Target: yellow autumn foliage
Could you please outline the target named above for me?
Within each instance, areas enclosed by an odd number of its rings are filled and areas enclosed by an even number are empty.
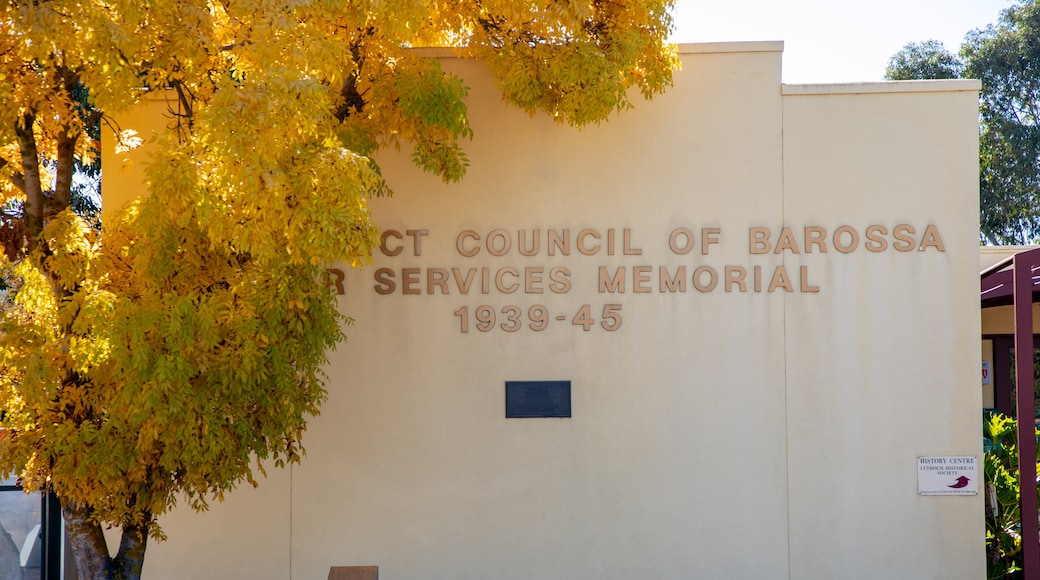
[[[631,106],[632,95],[651,97],[669,86],[677,56],[667,41],[671,0],[242,0],[11,0],[0,7],[0,205],[21,216],[0,226],[0,417],[0,473],[17,475],[27,489],[51,489],[60,498],[67,517],[122,526],[142,539],[157,532],[156,519],[181,496],[198,508],[254,476],[257,460],[298,461],[306,418],[317,413],[325,395],[321,380],[326,353],[343,339],[341,317],[323,276],[329,262],[366,263],[379,238],[366,206],[371,197],[389,193],[372,155],[383,147],[411,147],[415,164],[447,181],[459,180],[468,165],[463,146],[469,137],[465,84],[415,47],[449,46],[461,57],[484,60],[508,103],[574,125],[597,123]],[[87,131],[101,122],[129,140],[116,118],[148,94],[161,91],[169,98],[169,130],[156,142],[138,202],[124,209],[97,233],[68,209],[72,166],[96,161],[96,144]]]

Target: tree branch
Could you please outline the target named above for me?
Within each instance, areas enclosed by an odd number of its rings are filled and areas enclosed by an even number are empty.
[[[9,181],[25,194],[25,180],[23,174],[19,172],[15,172],[9,176]],[[0,170],[10,164],[10,161],[6,159],[0,158]]]
[[[177,110],[168,104],[168,111],[176,120],[176,127],[178,138],[182,142],[187,140],[193,131],[194,121],[194,116],[193,105],[195,100],[195,96],[187,86],[180,79],[173,79],[170,83],[171,87],[176,91],[177,97]]]
[[[127,580],[140,580],[148,538],[148,529],[147,525],[134,524],[123,526],[119,548],[113,563],[120,579]]]
[[[39,154],[33,130],[36,116],[32,113],[26,113],[15,127],[15,132],[18,139],[23,168],[23,190],[26,195],[26,201],[24,205],[24,220],[28,229],[30,247],[35,244],[36,239],[42,231],[43,224],[44,198],[40,173]]]
[[[361,55],[363,41],[359,38],[356,42],[352,43],[350,48],[353,62],[355,66],[354,71],[349,75],[340,91],[340,96],[342,100],[334,114],[335,118],[342,122],[352,115],[351,109],[354,109],[355,113],[361,113],[366,103],[358,88],[358,84],[361,74],[361,70],[364,65],[364,59]],[[374,31],[370,28],[365,34],[371,35]]]
[[[16,187],[24,193],[26,192],[26,185],[24,176],[20,173],[15,173],[8,178]]]
[[[46,213],[52,215],[68,208],[71,202],[71,188],[74,169],[75,151],[75,146],[78,139],[78,135],[71,118],[62,123],[57,136],[56,153],[56,175],[54,189],[51,198],[52,205]],[[74,95],[79,76],[77,72],[64,67],[59,67],[57,75],[66,96],[69,100],[75,102]]]
[[[71,134],[71,126],[65,125],[60,130],[57,140],[56,177],[54,191],[51,199],[52,203],[49,214],[57,213],[69,207],[71,202],[71,190],[74,167],[74,158],[77,135]]]

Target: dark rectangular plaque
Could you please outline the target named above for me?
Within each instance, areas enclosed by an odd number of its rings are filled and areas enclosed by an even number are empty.
[[[506,381],[506,418],[571,417],[571,381]]]
[[[334,566],[330,568],[328,580],[378,580],[378,566]]]

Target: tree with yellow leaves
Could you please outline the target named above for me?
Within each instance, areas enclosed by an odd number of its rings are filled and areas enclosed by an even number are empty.
[[[414,47],[445,46],[487,63],[508,103],[578,126],[599,121],[630,106],[631,90],[648,98],[668,87],[677,60],[667,43],[672,0],[352,0],[11,0],[0,10],[0,205],[3,211],[1,272],[8,283],[0,299],[0,475],[16,475],[27,490],[51,490],[61,502],[82,578],[139,578],[148,537],[162,535],[155,519],[180,499],[199,509],[263,470],[263,462],[298,462],[306,417],[316,414],[325,395],[320,376],[327,352],[343,339],[341,318],[322,274],[329,262],[365,263],[379,238],[365,205],[370,197],[389,193],[372,155],[382,147],[411,146],[416,165],[449,181],[461,179],[468,163],[461,144],[469,135],[463,82]],[[170,95],[171,126],[156,144],[138,200],[120,211],[99,233],[69,208],[75,167],[97,160],[96,126],[109,124],[125,148],[133,137],[115,125],[118,115],[155,90]],[[109,557],[101,526],[123,529],[117,556]]]

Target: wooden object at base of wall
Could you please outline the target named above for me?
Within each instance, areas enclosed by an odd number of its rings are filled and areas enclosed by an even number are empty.
[[[328,580],[378,580],[378,566],[334,566],[329,569]]]

